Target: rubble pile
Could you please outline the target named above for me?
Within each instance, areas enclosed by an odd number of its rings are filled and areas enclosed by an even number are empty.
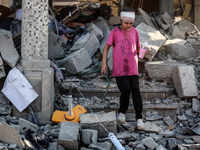
[[[49,53],[48,57],[51,61],[51,66],[54,70],[55,74],[56,98],[55,96],[54,110],[68,111],[69,103],[67,91],[72,84],[73,106],[80,105],[87,109],[87,114],[80,114],[80,123],[70,122],[53,123],[42,125],[37,122],[37,113],[31,104],[28,108],[30,112],[28,119],[18,118],[11,115],[12,109],[12,105],[8,99],[0,92],[0,135],[7,135],[0,137],[0,150],[37,149],[35,150],[45,149],[49,150],[60,149],[75,149],[88,150],[92,149],[103,150],[112,150],[116,149],[107,135],[113,132],[126,150],[137,150],[154,149],[158,150],[173,149],[182,149],[196,150],[200,148],[200,134],[199,130],[200,126],[199,114],[200,110],[200,74],[200,33],[193,23],[180,17],[171,18],[167,12],[152,17],[143,10],[139,8],[134,24],[139,33],[141,45],[148,41],[149,49],[146,54],[144,59],[139,59],[140,84],[141,92],[144,93],[150,90],[154,92],[164,91],[163,97],[151,98],[143,94],[145,130],[137,130],[136,125],[132,102],[130,100],[130,108],[126,115],[127,123],[122,125],[116,121],[116,112],[119,106],[119,95],[112,96],[108,96],[109,92],[115,91],[119,92],[117,88],[115,79],[111,77],[112,65],[112,48],[109,50],[108,61],[109,72],[107,76],[100,76],[101,59],[102,53],[108,36],[111,30],[121,22],[113,23],[110,18],[117,20],[120,17],[110,17],[111,10],[108,5],[103,4],[89,3],[88,2],[79,4],[79,9],[72,7],[67,7],[59,11],[59,15],[49,14]],[[21,48],[21,40],[20,20],[14,18],[10,18],[0,23],[0,79],[2,88],[6,77],[10,69],[21,66],[18,62],[20,58]],[[99,91],[103,91],[103,96],[87,96],[83,91]],[[65,16],[69,11],[74,11],[70,16]],[[8,28],[7,23],[11,23],[12,28]]]

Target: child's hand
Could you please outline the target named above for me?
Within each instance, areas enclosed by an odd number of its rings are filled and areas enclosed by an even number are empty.
[[[106,64],[102,64],[101,70],[101,74],[104,75],[106,75],[106,73],[108,70],[107,65]]]

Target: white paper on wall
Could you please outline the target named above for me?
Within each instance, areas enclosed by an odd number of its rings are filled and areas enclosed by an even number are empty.
[[[15,67],[14,68],[10,70],[8,74],[3,87],[2,92],[12,103],[17,109],[21,112],[31,103],[38,97],[38,95],[35,91],[32,86],[22,73]]]

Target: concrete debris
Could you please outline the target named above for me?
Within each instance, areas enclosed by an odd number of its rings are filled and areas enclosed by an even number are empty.
[[[72,87],[73,101],[73,106],[78,104],[86,108],[88,113],[80,115],[80,123],[68,122],[68,121],[57,124],[44,124],[36,125],[28,119],[20,115],[18,111],[3,94],[0,93],[0,150],[13,149],[29,149],[33,150],[37,149],[58,150],[72,149],[89,150],[93,149],[104,150],[111,150],[116,149],[114,145],[108,137],[108,132],[114,133],[119,141],[126,150],[139,150],[154,149],[158,150],[175,149],[199,149],[200,137],[200,121],[199,117],[200,95],[200,34],[198,29],[192,22],[187,19],[191,8],[190,4],[185,5],[183,17],[179,17],[171,18],[167,11],[160,14],[149,14],[140,8],[138,9],[139,15],[137,15],[133,26],[138,30],[141,45],[148,41],[149,48],[143,60],[139,59],[140,87],[144,105],[143,118],[146,127],[142,130],[137,130],[133,102],[130,100],[130,106],[126,115],[126,124],[119,124],[116,120],[116,115],[119,104],[119,97],[120,93],[117,87],[116,80],[110,76],[112,69],[112,46],[109,51],[107,64],[108,64],[109,71],[106,77],[100,75],[101,60],[104,47],[109,34],[112,28],[121,24],[119,15],[110,17],[110,7],[104,4],[83,2],[78,5],[64,8],[58,12],[56,19],[49,15],[48,54],[48,59],[54,63],[62,76],[62,80],[56,80],[55,89],[58,91],[55,98],[53,110],[68,111],[69,99],[67,93],[70,86]],[[21,33],[15,32],[13,28],[9,30],[7,25],[6,30],[0,29],[0,81],[1,88],[5,81],[8,71],[26,61],[18,62],[20,58],[21,48]],[[40,84],[45,89],[44,83],[46,75],[42,75],[36,68],[35,72],[28,72],[31,82],[38,91]],[[40,106],[45,106],[49,103],[48,99],[44,102],[36,101],[36,111],[42,111],[41,118],[49,118],[52,113],[46,113],[45,108]],[[39,91],[39,97],[46,97],[47,95],[42,95]],[[20,23],[18,20],[17,29],[21,27]],[[29,66],[36,66],[33,64],[26,64]],[[29,113],[29,117],[36,115]],[[5,21],[4,17],[0,22]],[[100,8],[101,15],[98,14]],[[0,14],[0,18],[5,16]],[[55,74],[56,79],[59,74]]]

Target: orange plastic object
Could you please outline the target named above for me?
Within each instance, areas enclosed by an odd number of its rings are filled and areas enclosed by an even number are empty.
[[[53,114],[52,118],[52,122],[54,123],[58,123],[66,121],[71,122],[75,122],[79,123],[80,122],[80,118],[79,115],[87,112],[87,111],[83,106],[77,105],[72,109],[72,116],[69,116],[69,112],[56,110]]]

